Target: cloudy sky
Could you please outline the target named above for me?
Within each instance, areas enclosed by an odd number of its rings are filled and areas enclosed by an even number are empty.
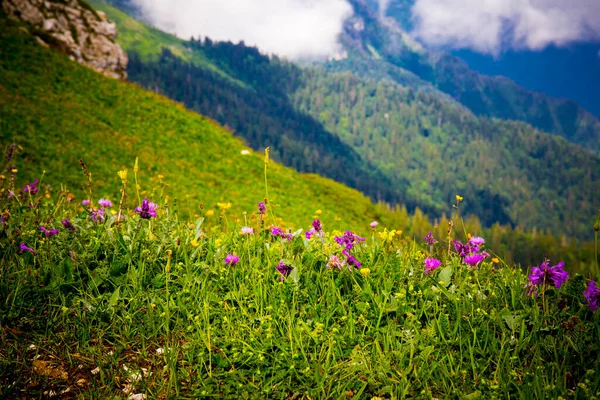
[[[553,44],[560,46],[575,42],[600,40],[600,0],[378,0],[382,10],[389,4],[403,1],[412,4],[413,34],[427,44],[449,48],[467,48],[483,53],[497,55],[510,49],[525,50],[539,50]],[[184,38],[206,36],[219,40],[244,41],[248,44],[258,46],[262,51],[290,58],[330,56],[338,51],[337,38],[342,29],[343,20],[353,12],[347,0],[132,0],[141,10],[144,17],[158,27]]]
[[[158,27],[184,38],[203,36],[207,36],[215,40],[229,40],[236,42],[243,40],[246,44],[258,46],[262,51],[290,58],[309,57],[326,57],[339,51],[337,37],[341,31],[343,22],[353,10],[346,0],[132,0],[141,10],[143,17]]]
[[[426,43],[455,48],[469,48],[479,52],[497,55],[502,52],[510,49],[521,50],[541,50],[551,45],[562,46],[577,42],[600,40],[600,0],[416,0],[412,10],[415,29],[413,33]]]

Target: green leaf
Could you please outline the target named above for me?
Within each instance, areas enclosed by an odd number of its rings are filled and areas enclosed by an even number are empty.
[[[113,293],[110,298],[109,303],[109,308],[114,308],[117,304],[120,299],[120,287],[118,287]]]
[[[450,285],[452,276],[453,270],[451,266],[447,266],[441,270],[438,276],[438,283],[442,284],[443,286],[447,287]]]

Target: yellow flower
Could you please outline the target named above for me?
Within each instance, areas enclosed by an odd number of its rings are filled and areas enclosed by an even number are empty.
[[[361,270],[360,268],[360,273],[364,276],[366,277],[367,276],[371,273],[371,270],[368,268],[362,268]]]
[[[161,181],[164,177],[164,175],[160,174],[158,176],[159,181],[160,179]]]
[[[14,174],[18,172],[19,171],[15,168],[14,168],[10,171]]]
[[[118,172],[118,175],[122,181],[124,183],[127,177],[127,169],[125,169]]]
[[[318,209],[320,210],[318,210],[314,213],[317,215],[321,215],[322,214],[322,210]]]
[[[194,238],[191,242],[191,244],[193,247],[197,247],[198,245],[198,241],[195,239]]]
[[[215,245],[216,247],[220,247],[222,245],[223,241],[223,240],[219,238],[220,239],[216,239],[215,241]]]
[[[458,202],[462,202],[463,201],[463,197],[459,195],[456,195],[456,199]]]
[[[500,261],[498,258],[494,257],[493,259],[492,257],[492,261],[494,264],[498,264]]]
[[[469,233],[468,232],[467,237],[469,240],[472,238],[472,235]]]
[[[225,211],[230,208],[231,208],[232,204],[230,202],[224,203],[222,203],[218,202],[217,205],[218,208],[224,211]]]
[[[206,216],[210,216],[209,217],[214,215],[214,210],[210,209],[211,210],[207,210],[206,215]]]

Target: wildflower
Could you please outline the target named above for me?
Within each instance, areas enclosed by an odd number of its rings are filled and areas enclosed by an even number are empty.
[[[433,258],[426,258],[424,261],[425,269],[424,273],[427,274],[431,273],[433,271],[441,266],[441,261],[437,259]]]
[[[293,268],[291,265],[286,265],[282,259],[279,264],[275,268],[279,271],[281,275],[280,280],[282,281],[292,272]]]
[[[347,250],[351,250],[357,242],[358,243],[363,241],[366,239],[360,237],[354,233],[350,231],[346,231],[341,237],[336,236],[334,239],[339,245],[343,247]]]
[[[548,285],[550,280],[553,282],[555,287],[559,288],[565,283],[568,278],[568,272],[564,271],[564,262],[561,262],[554,266],[550,266],[550,262],[547,260],[538,267],[533,267],[531,275],[528,276],[529,280],[532,285]]]
[[[107,199],[101,198],[98,202],[102,208],[106,208],[114,206],[113,205],[111,201]]]
[[[239,256],[238,256],[234,254],[228,254],[225,258],[224,263],[232,266],[238,263],[240,259]]]
[[[316,234],[316,231],[313,229],[311,229],[305,233],[305,235],[306,239],[310,240],[312,236]]]
[[[75,229],[74,225],[67,219],[65,219],[61,221],[62,225],[68,230],[74,231]]]
[[[91,211],[91,215],[90,218],[95,222],[103,222],[105,219],[105,210],[104,208],[100,208],[100,209]]]
[[[315,213],[317,215],[321,215],[322,214],[322,210],[320,209],[318,210],[316,210]]]
[[[352,265],[358,269],[362,268],[361,267],[361,263],[357,260],[355,256],[352,255],[345,250],[344,251],[343,249],[342,254],[346,256],[348,265]]]
[[[146,198],[142,201],[142,205],[137,207],[134,211],[140,215],[140,218],[145,219],[155,218],[157,216],[157,212],[156,211],[158,207],[158,205],[153,202],[149,202],[147,198]]]
[[[316,232],[318,232],[322,231],[322,224],[320,220],[319,219],[315,219],[312,224],[313,227]]]
[[[370,275],[371,271],[369,268],[364,268],[360,270],[360,272],[363,276],[367,277],[366,276]]]
[[[486,257],[485,254],[474,254],[466,256],[463,260],[464,262],[469,265],[474,266],[478,265]]]
[[[331,269],[332,268],[337,268],[341,270],[341,268],[345,265],[345,261],[341,259],[337,256],[335,255],[331,255],[327,264],[326,267]]]
[[[250,227],[244,226],[243,228],[242,226],[240,233],[246,235],[250,235],[254,233],[254,231],[252,227]]]
[[[293,236],[291,233],[287,233],[283,231],[284,230],[278,227],[273,227],[271,231],[271,235],[280,237],[283,239],[292,240]]]
[[[596,287],[594,279],[588,282],[588,286],[586,290],[584,290],[583,294],[585,298],[585,302],[589,308],[592,312],[597,311],[599,307],[598,302],[600,298],[600,287]]]
[[[43,226],[40,225],[39,229],[44,232],[45,236],[48,238],[49,238],[56,235],[59,231],[56,229],[48,229]]]
[[[262,215],[266,213],[266,206],[264,202],[259,202],[258,205],[258,213]]]
[[[456,200],[457,202],[461,202],[463,201],[463,197],[459,195],[456,195]]]
[[[485,242],[485,240],[481,237],[477,237],[471,237],[469,240],[469,244],[471,244],[473,246],[480,246],[484,244]]]
[[[424,240],[427,244],[432,245],[435,243],[437,243],[437,240],[434,239],[432,235],[432,232],[430,232],[425,236]]]
[[[20,245],[20,253],[23,253],[25,251],[32,252],[30,253],[35,254],[35,251],[31,248],[27,246],[24,242],[21,242]]]
[[[88,199],[84,199],[86,200],[82,200],[81,205],[86,206],[90,205],[91,203],[92,202]]]
[[[494,257],[493,259],[492,257],[492,262],[495,264],[497,264],[501,261],[496,257]]]
[[[39,180],[36,179],[34,182],[27,185],[23,188],[23,191],[32,195],[38,194],[39,190],[38,186]]]
[[[209,217],[214,215],[214,210],[210,209],[211,210],[207,210],[206,215],[207,216]]]
[[[377,227],[379,223],[376,221],[374,221],[369,224],[372,229],[373,227],[373,229]]]
[[[218,202],[217,205],[218,208],[224,211],[228,210],[233,205],[229,202],[225,203],[222,203]]]

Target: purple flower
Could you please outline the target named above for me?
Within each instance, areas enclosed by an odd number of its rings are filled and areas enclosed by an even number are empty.
[[[310,230],[305,233],[305,235],[306,239],[310,240],[312,236],[316,234],[316,232],[314,228],[311,228]]]
[[[528,278],[531,283],[535,285],[549,285],[550,281],[552,281],[555,287],[559,288],[565,283],[568,278],[568,273],[564,269],[564,262],[561,262],[554,266],[550,266],[550,262],[547,260],[538,267],[533,267],[531,275],[530,274]]]
[[[312,224],[313,228],[315,231],[316,232],[320,232],[322,229],[322,224],[320,220],[319,219],[315,219]]]
[[[56,229],[48,229],[43,226],[40,225],[39,229],[44,232],[45,236],[48,238],[49,238],[56,235],[59,231]]]
[[[334,240],[341,246],[347,250],[351,250],[357,242],[358,243],[363,241],[366,239],[360,237],[354,233],[350,231],[346,231],[343,236],[339,237],[334,237]]]
[[[374,221],[369,224],[372,229],[373,227],[373,229],[378,226],[379,223],[376,221]]]
[[[271,235],[280,237],[283,239],[292,240],[293,236],[291,233],[287,233],[283,231],[284,230],[278,227],[274,227],[273,229],[272,227]]]
[[[142,219],[147,219],[154,218],[158,215],[156,211],[158,207],[158,205],[153,202],[149,202],[147,198],[146,198],[142,201],[142,205],[137,207],[134,211],[139,214]]]
[[[86,200],[82,200],[81,205],[86,206],[91,204],[91,201],[88,199],[84,199]]]
[[[437,259],[433,258],[426,258],[424,261],[425,269],[424,274],[429,274],[441,266],[441,261]]]
[[[103,222],[105,219],[105,212],[104,208],[100,208],[100,209],[92,211],[90,217],[94,222]]]
[[[486,256],[486,255],[481,253],[479,254],[474,254],[466,256],[463,260],[465,263],[474,267],[484,260]]]
[[[22,253],[26,251],[31,252],[33,254],[35,254],[35,251],[31,248],[27,246],[24,242],[21,242],[20,245],[20,253]]]
[[[23,188],[23,191],[31,194],[32,195],[38,194],[39,190],[38,186],[39,180],[36,179],[34,182],[27,185]]]
[[[352,255],[345,250],[343,250],[342,253],[343,254],[346,256],[348,265],[352,265],[358,269],[362,268],[361,267],[361,263],[357,260],[355,256]]]
[[[326,266],[328,268],[337,268],[341,270],[341,268],[345,265],[345,261],[341,259],[337,256],[335,255],[331,255],[328,262]]]
[[[65,219],[61,221],[62,225],[68,230],[74,231],[75,229],[74,225],[67,219]]]
[[[473,246],[480,246],[484,244],[485,242],[485,240],[481,237],[479,237],[475,236],[477,237],[473,237],[469,240],[469,244],[470,244]]]
[[[424,240],[427,244],[432,245],[435,243],[437,243],[437,240],[434,239],[432,235],[432,232],[430,232],[425,236]]]
[[[293,268],[292,266],[285,264],[283,260],[281,260],[279,264],[275,268],[280,272],[281,276],[280,279],[282,281],[292,272]]]
[[[240,257],[234,254],[228,254],[225,258],[224,263],[232,266],[238,263],[240,259]]]
[[[250,235],[254,233],[254,231],[252,227],[250,227],[244,226],[243,228],[242,226],[240,233],[246,235]]]
[[[112,207],[113,205],[111,201],[107,199],[102,198],[97,202],[102,206],[100,207],[105,208]]]
[[[596,287],[594,279],[588,282],[587,289],[583,293],[585,298],[585,302],[589,308],[593,312],[599,309],[598,301],[600,300],[600,287]]]
[[[264,202],[259,202],[258,205],[258,213],[262,215],[266,213],[266,206]]]

